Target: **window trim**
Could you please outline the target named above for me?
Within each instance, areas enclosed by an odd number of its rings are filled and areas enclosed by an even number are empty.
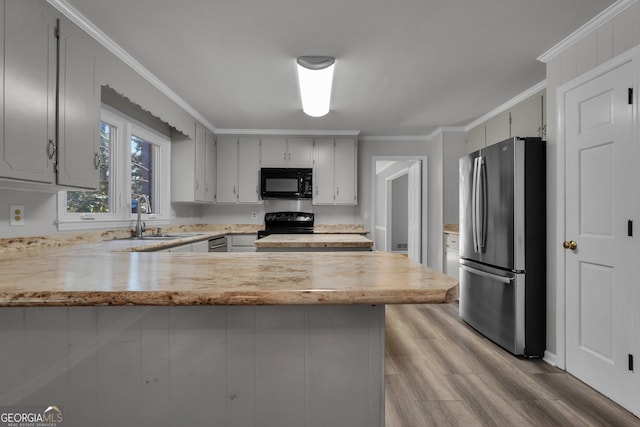
[[[112,174],[111,183],[113,194],[112,208],[114,212],[106,213],[67,213],[67,191],[59,191],[57,195],[57,226],[59,231],[113,228],[135,228],[136,213],[131,213],[131,152],[130,147],[132,134],[156,145],[154,160],[156,170],[154,174],[154,182],[155,210],[150,214],[142,214],[142,219],[146,222],[148,227],[170,224],[171,213],[170,182],[171,166],[171,143],[169,137],[160,133],[144,124],[109,106],[102,104],[100,116],[100,120],[116,127],[116,140],[111,149]]]

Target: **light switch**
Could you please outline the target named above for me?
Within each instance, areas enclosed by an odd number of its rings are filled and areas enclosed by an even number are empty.
[[[24,205],[10,205],[10,226],[21,226],[25,225],[24,216]]]

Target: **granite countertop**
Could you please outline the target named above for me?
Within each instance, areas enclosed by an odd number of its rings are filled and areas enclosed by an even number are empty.
[[[131,236],[132,230],[124,229],[77,233],[63,233],[47,236],[39,236],[0,238],[0,253],[17,252],[44,249],[63,248],[90,244],[94,246],[108,242],[112,242],[108,250],[131,251],[153,251],[218,236],[232,234],[257,234],[258,230],[264,229],[264,224],[195,224],[189,225],[170,226],[162,229],[164,233],[199,233],[199,236],[182,238],[178,241],[145,241],[127,240],[126,238]],[[361,224],[315,224],[314,233],[319,234],[367,234],[368,230],[364,229]]]
[[[458,289],[456,280],[412,261],[401,255],[379,252],[303,253],[130,253],[83,251],[74,252],[47,250],[38,252],[37,256],[23,253],[6,253],[0,259],[0,306],[84,306],[107,305],[272,305],[295,304],[369,304],[444,303],[456,300]]]
[[[443,232],[445,233],[452,234],[459,234],[459,224],[444,224],[443,228]]]
[[[254,245],[258,248],[371,248],[373,245],[373,241],[359,234],[273,234],[256,241]]]

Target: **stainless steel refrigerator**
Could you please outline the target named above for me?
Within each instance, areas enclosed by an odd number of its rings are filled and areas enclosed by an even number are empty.
[[[546,343],[546,168],[545,142],[538,138],[522,138],[514,137],[482,149],[460,159],[460,280],[460,314],[462,319],[484,335],[514,354],[535,357],[543,356]]]

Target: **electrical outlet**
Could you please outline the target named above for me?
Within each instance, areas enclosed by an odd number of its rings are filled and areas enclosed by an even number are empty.
[[[365,220],[369,220],[370,219],[370,215],[369,211],[365,211],[363,215],[363,219]]]
[[[24,205],[10,205],[10,226],[25,226],[24,213]]]
[[[254,220],[257,219],[257,212],[253,211],[251,214],[251,218]]]

